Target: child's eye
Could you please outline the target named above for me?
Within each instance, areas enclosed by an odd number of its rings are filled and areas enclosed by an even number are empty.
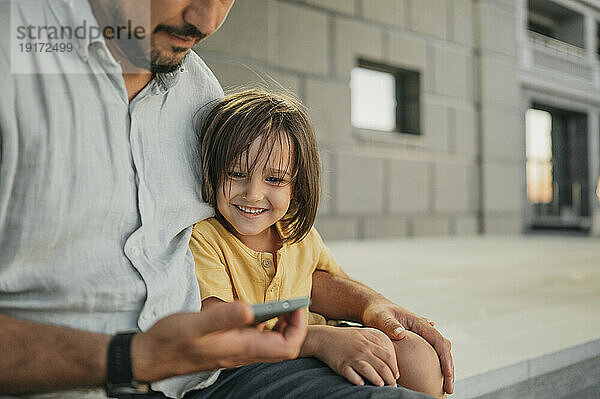
[[[266,181],[270,183],[279,185],[284,183],[286,181],[282,178],[276,177],[268,177],[267,176]]]
[[[233,172],[228,172],[227,175],[229,178],[236,179],[244,179],[246,176],[246,174],[242,172],[241,172],[231,171]]]

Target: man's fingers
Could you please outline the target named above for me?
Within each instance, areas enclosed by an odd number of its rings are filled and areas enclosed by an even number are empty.
[[[448,350],[450,354],[449,359],[449,364],[447,368],[444,367],[444,363],[442,363],[442,370],[444,377],[444,391],[449,394],[452,394],[454,389],[454,383],[455,379],[453,359],[450,352],[450,348],[451,346],[450,341],[446,340],[448,343]]]
[[[429,320],[414,316],[408,319],[408,325],[412,331],[424,338],[436,351],[440,360],[441,367],[444,378],[444,391],[447,393],[453,393],[454,367],[451,352],[451,346],[450,341],[443,337],[429,322]]]
[[[307,332],[306,320],[300,309],[292,313],[280,316],[282,330],[278,331],[265,331],[260,333],[261,335],[252,341],[247,343],[249,348],[256,352],[256,356],[273,356],[273,361],[291,359],[297,357]],[[269,361],[265,359],[260,361]]]
[[[286,324],[285,328],[282,332],[285,338],[290,341],[295,342],[299,341],[303,342],[306,335],[307,330],[306,323],[307,323],[301,308],[291,313],[281,316],[284,320]]]
[[[450,394],[453,392],[454,368],[452,356],[450,351],[451,347],[450,341],[440,336],[442,338],[438,342],[438,346],[434,347],[438,353],[440,360],[442,368],[442,372],[444,376],[444,391]]]
[[[255,318],[251,308],[248,304],[237,301],[236,302],[215,304],[207,309],[199,313],[198,316],[191,321],[192,325],[200,336],[213,332],[235,328],[250,326]]]
[[[451,352],[451,342],[445,338],[434,328],[428,324],[422,324],[423,328],[419,328],[419,331],[414,331],[427,340],[433,347],[436,351],[439,357],[443,376],[444,374],[444,391],[449,394],[453,392],[454,372],[454,367]]]

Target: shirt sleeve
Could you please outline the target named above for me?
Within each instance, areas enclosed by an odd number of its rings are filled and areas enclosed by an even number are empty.
[[[318,259],[316,269],[321,270],[328,272],[332,274],[338,274],[340,270],[340,267],[329,248],[325,245],[320,235],[313,226],[312,231],[314,233],[314,237],[315,245],[318,251]]]
[[[200,293],[202,301],[213,296],[226,302],[234,302],[233,289],[229,272],[226,266],[222,260],[218,250],[198,231],[194,228],[189,245],[193,255],[195,264],[195,273],[200,289]]]

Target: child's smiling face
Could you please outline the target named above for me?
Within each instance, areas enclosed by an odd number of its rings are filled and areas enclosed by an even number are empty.
[[[265,239],[271,238],[269,228],[284,217],[288,210],[292,196],[293,150],[291,143],[285,142],[268,143],[260,154],[260,139],[256,139],[249,147],[247,157],[245,153],[234,164],[222,179],[222,183],[216,192],[217,207],[222,216],[226,219],[235,230],[236,235],[244,244],[249,237],[258,238],[264,235]],[[249,173],[245,160],[256,166]],[[287,136],[283,135],[287,141]]]

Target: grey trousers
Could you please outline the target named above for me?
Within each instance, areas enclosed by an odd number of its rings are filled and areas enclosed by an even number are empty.
[[[382,399],[392,398],[405,399],[411,399],[432,398],[427,395],[411,391],[404,388],[384,387],[378,387],[371,385],[359,386],[353,385],[333,371],[325,364],[314,358],[302,358],[278,363],[261,363],[230,370],[222,371],[216,382],[211,386],[205,389],[188,393],[184,399],[199,399],[268,398],[278,399],[309,398],[326,398],[333,399],[342,398],[361,399],[365,398]]]

